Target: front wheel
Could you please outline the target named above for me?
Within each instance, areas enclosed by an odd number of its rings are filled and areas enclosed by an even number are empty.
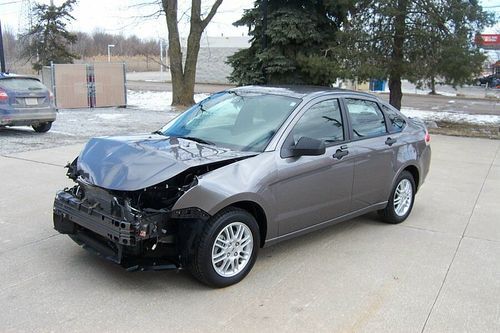
[[[195,249],[195,254],[189,266],[189,269],[193,276],[202,282],[210,286],[219,288],[228,286],[239,282],[249,273],[255,262],[259,248],[260,240],[259,227],[254,217],[249,213],[242,209],[230,207],[213,216],[204,228]]]
[[[385,209],[378,211],[381,218],[384,222],[395,224],[403,222],[409,215],[413,206],[416,186],[412,174],[407,171],[403,171],[399,176],[396,181],[387,205]]]
[[[52,123],[53,122],[43,122],[45,123],[41,123],[34,125],[32,125],[32,128],[38,133],[44,133],[50,130]]]

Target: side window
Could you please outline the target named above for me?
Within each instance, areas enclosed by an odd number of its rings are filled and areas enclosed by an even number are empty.
[[[385,119],[377,104],[377,103],[371,101],[355,99],[346,99],[346,104],[352,127],[354,136],[354,138],[363,138],[381,135],[387,133],[385,122]]]
[[[390,132],[401,132],[404,127],[406,123],[404,119],[394,110],[390,108],[385,105],[382,105],[382,108],[388,119],[389,119],[388,128]]]
[[[338,99],[333,99],[317,103],[311,107],[306,112],[299,120],[292,131],[293,138],[295,143],[302,137],[307,137],[325,141],[326,143],[331,142],[344,141],[343,123],[340,110]]]

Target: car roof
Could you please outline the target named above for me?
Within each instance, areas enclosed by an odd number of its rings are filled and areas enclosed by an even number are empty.
[[[21,75],[10,73],[6,73],[0,72],[0,80],[3,79],[21,78],[30,79],[34,79],[39,81],[39,79],[35,77],[25,75]]]
[[[375,96],[367,93],[343,89],[320,86],[294,85],[267,85],[259,86],[253,85],[251,86],[245,86],[229,89],[229,91],[252,93],[270,94],[290,97],[295,98],[301,98],[314,97],[325,94],[337,93],[338,94],[350,94],[357,95],[361,97],[369,97],[379,99]]]

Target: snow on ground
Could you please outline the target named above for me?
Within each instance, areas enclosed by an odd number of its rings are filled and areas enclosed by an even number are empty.
[[[428,121],[445,121],[455,123],[471,123],[475,124],[496,125],[500,125],[500,115],[485,115],[469,114],[457,113],[442,111],[428,111],[408,108],[402,107],[402,113],[407,116],[411,117],[418,118]]]
[[[129,108],[134,108],[146,110],[159,111],[171,111],[172,93],[165,91],[139,91],[127,90],[127,103]],[[210,95],[208,94],[195,94],[194,98],[197,103]]]
[[[450,112],[413,109],[403,107],[402,112],[407,116],[419,118],[429,121],[468,122],[467,123],[494,125],[492,124],[500,124],[500,115],[476,115]],[[134,108],[143,110],[162,111],[170,111],[172,98],[171,92],[149,91],[135,91],[129,90],[127,99],[130,108]],[[208,94],[196,94],[194,98],[197,103],[210,95]],[[109,117],[115,115],[98,115],[98,117]],[[450,100],[449,103],[453,104],[454,100]]]
[[[105,113],[101,113],[99,114],[95,114],[95,117],[98,118],[106,120],[113,120],[121,118],[125,118],[127,116],[123,114],[113,114]]]

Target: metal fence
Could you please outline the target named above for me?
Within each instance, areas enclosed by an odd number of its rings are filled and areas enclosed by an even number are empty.
[[[62,108],[114,107],[126,107],[127,101],[125,79],[125,64],[117,63],[96,63],[92,64],[53,64],[42,69],[42,81],[50,88],[54,94],[56,106]]]

